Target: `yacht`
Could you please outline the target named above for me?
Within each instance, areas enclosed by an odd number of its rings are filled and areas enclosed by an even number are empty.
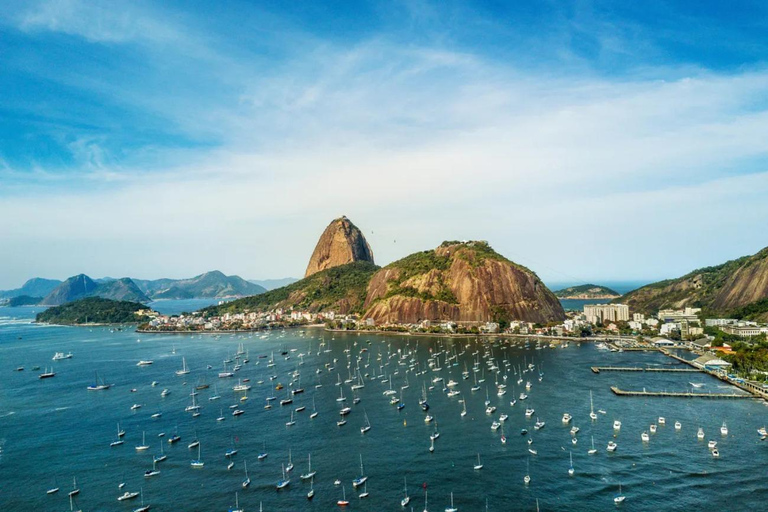
[[[677,431],[681,430],[682,426],[680,422],[678,421],[676,421],[674,426]]]
[[[567,424],[568,423],[572,420],[572,416],[570,414],[566,412],[563,416],[562,418],[562,422]]]
[[[643,432],[641,435],[641,439],[642,441],[648,443],[650,438],[648,433],[647,432]]]
[[[131,492],[127,491],[122,495],[117,498],[118,501],[123,501],[133,499],[139,496],[139,492]]]
[[[697,434],[697,438],[700,440],[704,439],[705,435],[703,429],[700,427],[698,430]]]
[[[622,424],[620,420],[615,420],[613,424],[614,431],[615,430],[620,430]]]
[[[617,444],[613,441],[609,441],[607,446],[607,450],[610,452],[614,452],[617,448]]]
[[[721,435],[726,436],[728,435],[728,430],[727,426],[725,422],[724,421],[720,429]]]

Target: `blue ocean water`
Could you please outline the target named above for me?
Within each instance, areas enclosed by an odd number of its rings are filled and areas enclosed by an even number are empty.
[[[126,482],[125,490],[142,490],[153,511],[227,511],[238,492],[240,506],[247,511],[305,511],[334,510],[343,490],[333,482],[340,478],[352,510],[399,510],[406,476],[413,510],[424,510],[424,487],[428,486],[429,510],[444,510],[452,493],[458,510],[492,510],[535,510],[537,499],[541,510],[762,510],[768,496],[761,469],[768,460],[768,444],[760,441],[755,430],[768,422],[766,405],[753,400],[645,399],[616,397],[609,389],[613,384],[625,389],[682,390],[694,382],[711,392],[729,391],[721,382],[702,374],[591,373],[591,365],[666,365],[674,363],[657,353],[599,351],[592,343],[572,343],[566,348],[527,349],[522,342],[328,333],[320,329],[278,331],[267,334],[210,336],[150,335],[112,329],[40,326],[29,323],[36,308],[0,308],[0,511],[69,510],[67,495],[74,476],[81,491],[76,506],[85,511],[130,511],[139,503],[117,502],[119,483]],[[251,358],[233,379],[218,379],[224,360],[233,355],[241,342]],[[264,409],[266,396],[284,398],[296,371],[306,392],[295,396],[293,405]],[[423,387],[435,386],[427,395],[440,435],[431,454],[428,446],[436,424],[427,424],[418,403]],[[335,386],[359,366],[366,379],[356,405],[349,385]],[[515,373],[531,362],[536,370],[521,375],[532,383],[528,400],[508,403],[522,391]],[[314,501],[306,500],[309,484],[300,480],[310,452],[316,471]],[[211,385],[196,396],[203,408],[198,419],[183,410],[191,403],[190,391],[200,382]],[[274,489],[290,451],[295,467],[287,490]],[[369,498],[360,499],[350,483],[359,473],[362,454]],[[346,426],[337,427],[340,387],[352,409]],[[161,444],[168,459],[158,465],[159,476],[143,478]],[[394,390],[401,392],[405,408],[398,412],[385,395],[391,375]],[[455,364],[440,356],[440,372],[426,369],[431,352],[456,354]],[[639,437],[660,415],[668,419],[645,445]],[[197,436],[205,468],[195,469],[188,463],[198,455],[186,445]],[[232,389],[239,377],[251,379],[246,403]],[[114,386],[105,392],[86,391],[95,374]],[[490,424],[502,413],[510,415],[504,425],[505,445]],[[32,366],[54,366],[56,377],[40,381]],[[118,422],[126,432],[124,445],[111,448]],[[452,378],[460,395],[449,398],[442,388]],[[594,423],[589,419],[591,390],[596,410],[605,410]],[[713,458],[705,441],[717,440],[721,458]],[[620,486],[627,500],[618,508],[612,501]],[[72,351],[73,359],[52,362],[52,355]],[[496,382],[503,383],[506,374],[507,395],[496,396]],[[175,376],[185,357],[191,374]],[[229,406],[239,404],[245,414],[233,418]],[[252,484],[243,490],[245,459]],[[136,452],[144,432],[150,450]],[[485,413],[486,391],[497,412]],[[475,377],[485,379],[479,392],[471,392]],[[307,407],[294,415],[296,425],[288,428],[292,408]],[[171,446],[166,439],[177,431],[183,440]],[[237,447],[230,471],[225,451]],[[619,444],[615,453],[605,451],[609,439]],[[62,489],[55,495],[45,494],[55,481]],[[569,426],[561,422],[564,411],[575,417]],[[361,435],[366,413],[373,429]],[[531,437],[538,455],[530,455],[526,438]],[[547,423],[540,431],[532,428],[537,417]],[[501,371],[490,372],[486,360],[494,360]],[[142,358],[155,361],[150,367],[135,366]],[[569,454],[573,454],[574,476],[568,476]],[[728,436],[719,435],[723,420],[729,425]],[[617,434],[611,425],[616,418],[624,424]],[[707,433],[704,442],[696,439],[699,426]],[[581,428],[572,444],[571,424]],[[523,413],[527,406],[536,409],[530,420]],[[598,454],[587,455],[593,437]],[[479,452],[484,468],[473,470]],[[265,445],[269,456],[256,460]],[[471,371],[479,357],[481,372]],[[273,352],[276,366],[266,367]],[[222,396],[217,402],[208,399],[216,392]],[[471,378],[461,378],[466,364]],[[308,418],[315,405],[319,416]],[[461,416],[464,399],[468,415]],[[532,483],[522,482],[527,471]],[[161,398],[164,387],[172,393]]]

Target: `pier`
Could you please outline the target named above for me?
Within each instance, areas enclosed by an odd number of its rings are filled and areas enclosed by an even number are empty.
[[[665,391],[661,392],[645,391],[634,391],[622,390],[612,385],[611,389],[613,393],[619,396],[661,397],[699,398],[720,399],[752,399],[756,397],[751,394],[743,393],[708,393],[686,392],[669,392]]]
[[[645,367],[598,367],[594,366],[590,368],[594,373],[598,374],[602,371],[635,372],[667,372],[690,373],[699,373],[703,370],[694,368],[667,368]]]

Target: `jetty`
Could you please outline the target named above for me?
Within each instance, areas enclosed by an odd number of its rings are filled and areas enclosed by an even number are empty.
[[[622,390],[613,385],[611,389],[613,393],[619,396],[659,397],[701,398],[720,399],[752,399],[756,397],[751,394],[745,393],[711,393],[689,392],[671,392],[663,391],[659,392],[649,391],[634,391]]]
[[[600,367],[594,366],[590,368],[594,373],[598,374],[605,371],[622,372],[669,372],[692,373],[699,373],[703,370],[695,368],[670,368],[648,367],[612,367],[614,366]]]

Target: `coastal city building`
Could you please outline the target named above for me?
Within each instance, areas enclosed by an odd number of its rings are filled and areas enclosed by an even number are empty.
[[[592,305],[584,305],[584,314],[588,322],[595,324],[607,321],[613,322],[620,321],[629,321],[629,309],[627,305],[621,304],[596,304]]]
[[[699,315],[701,311],[701,308],[693,308],[687,307],[681,310],[666,309],[658,311],[657,318],[662,322],[678,322],[685,320],[690,322],[699,320]]]

